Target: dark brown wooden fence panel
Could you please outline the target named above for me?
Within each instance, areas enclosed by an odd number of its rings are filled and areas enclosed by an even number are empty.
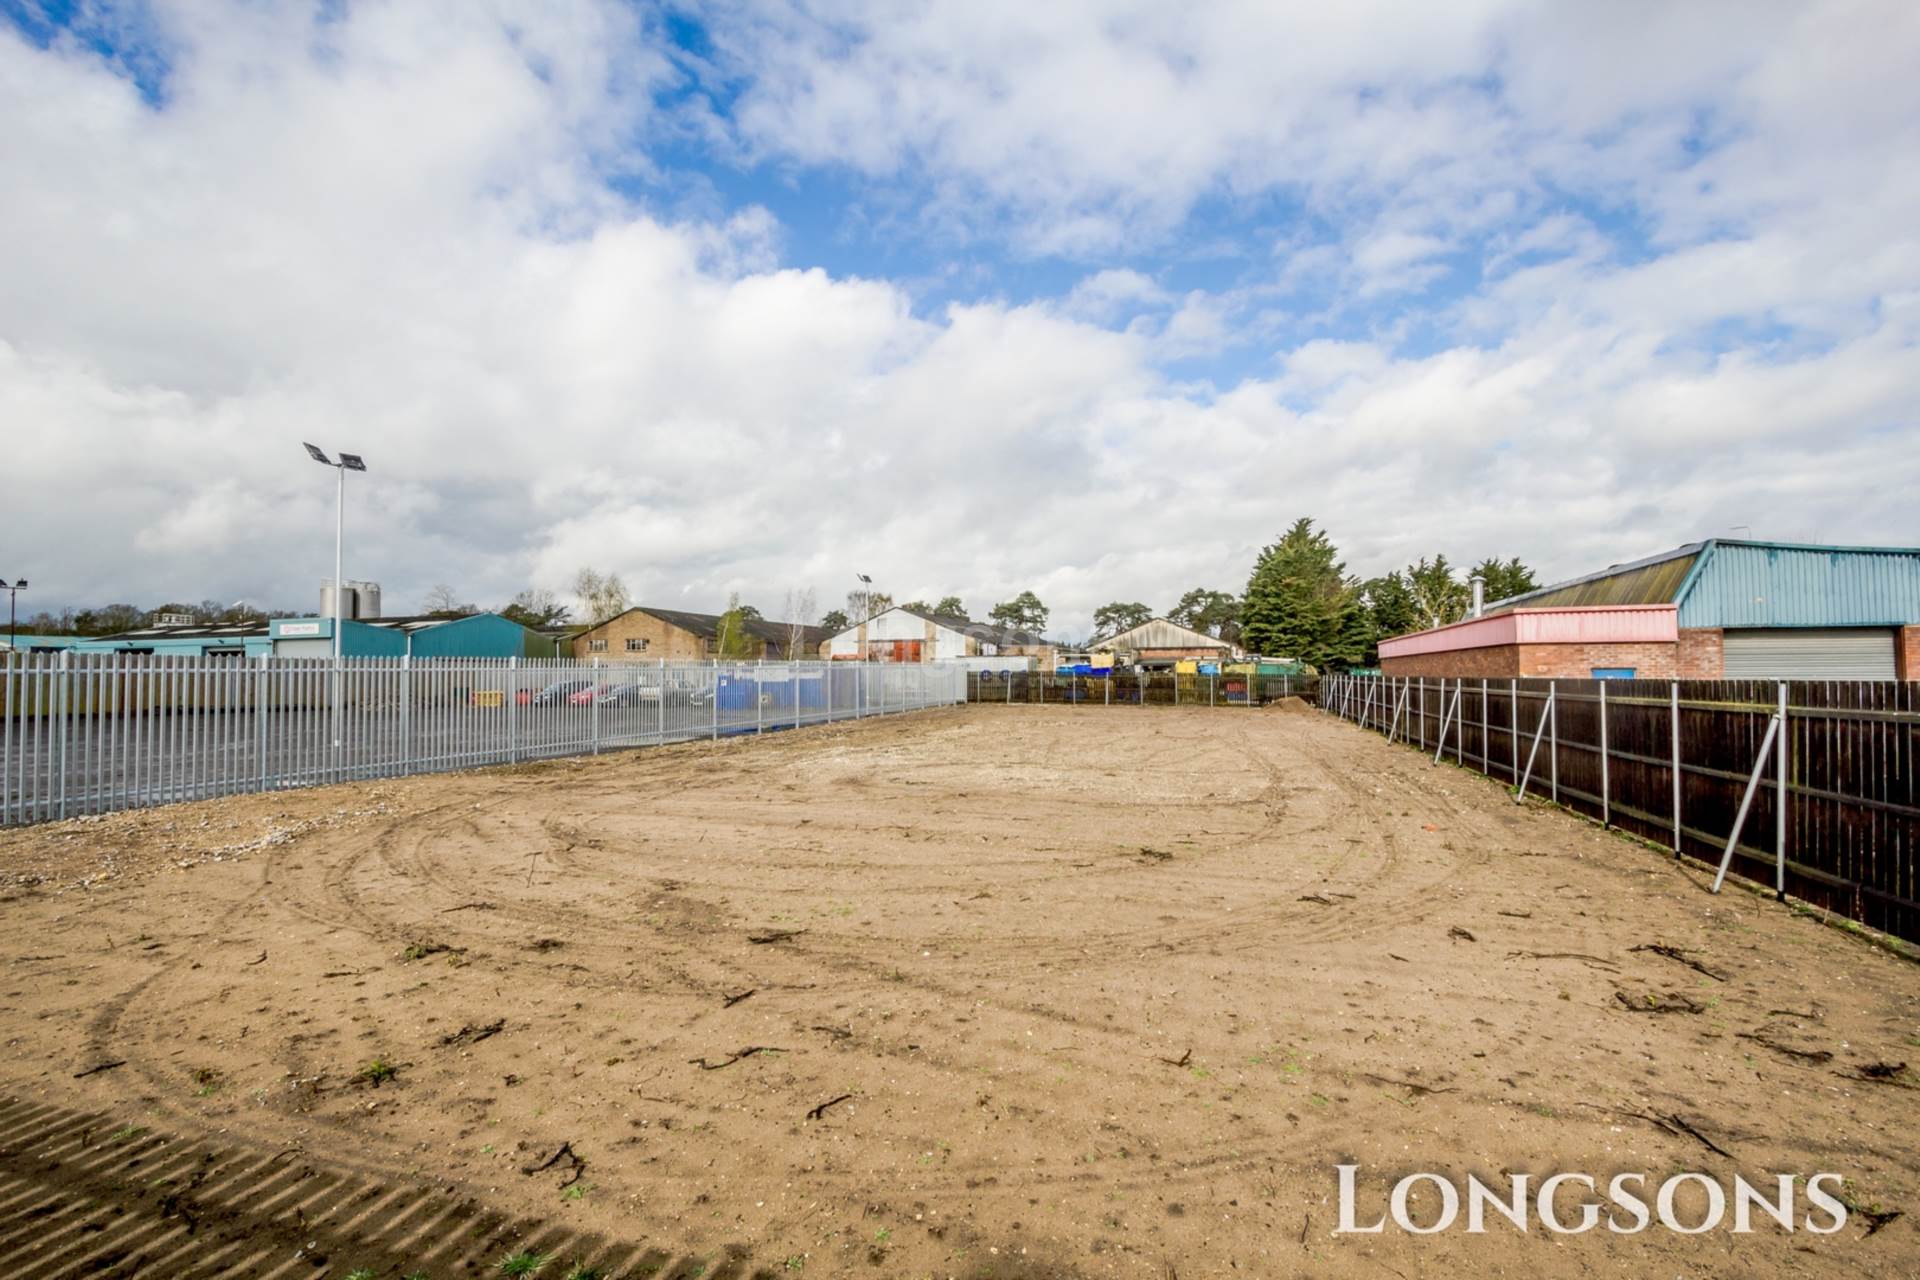
[[[1444,738],[1442,757],[1528,791],[1717,867],[1738,824],[1731,869],[1762,884],[1774,886],[1780,865],[1781,797],[1777,742],[1759,759],[1784,693],[1786,774],[1784,888],[1791,896],[1904,938],[1920,937],[1920,684],[1762,681],[1605,681],[1605,755],[1603,768],[1601,681],[1497,680],[1483,681],[1374,677],[1372,706],[1387,709],[1366,719],[1367,728],[1387,732],[1396,703],[1406,701],[1398,739],[1432,757]],[[1321,706],[1355,719],[1369,684],[1335,676],[1325,683]],[[1681,819],[1673,826],[1676,725]],[[1742,824],[1739,811],[1758,764],[1758,778]]]

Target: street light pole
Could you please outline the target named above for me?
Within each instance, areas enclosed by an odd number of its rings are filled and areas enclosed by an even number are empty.
[[[8,590],[10,598],[9,617],[9,652],[12,652],[16,645],[17,609],[17,592],[28,588],[28,580],[22,578],[16,583],[8,584],[5,579],[0,579],[0,586]]]
[[[342,623],[344,619],[343,551],[344,537],[344,479],[346,468],[340,465],[337,469],[336,533],[336,557],[334,583],[333,657],[337,665],[342,655]]]
[[[337,473],[336,528],[336,559],[333,591],[332,646],[333,667],[332,680],[332,729],[337,768],[339,750],[341,746],[342,638],[344,615],[343,551],[344,543],[344,479],[347,469],[365,473],[367,469],[362,456],[342,451],[337,463],[316,446],[305,442],[304,447],[311,458],[322,464],[335,468]]]

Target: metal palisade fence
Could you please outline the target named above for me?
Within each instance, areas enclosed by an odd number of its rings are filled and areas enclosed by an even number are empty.
[[[0,826],[210,797],[466,768],[698,739],[761,733],[963,702],[968,692],[963,669],[937,665],[794,662],[623,663],[511,659],[321,659],[66,654],[0,655]]]
[[[1717,867],[1715,892],[1731,868],[1802,900],[1913,941],[1920,936],[1920,684],[1889,682],[1570,680],[1332,676],[1323,681],[1321,708],[1428,753],[1513,785],[1517,799],[1538,795]]]

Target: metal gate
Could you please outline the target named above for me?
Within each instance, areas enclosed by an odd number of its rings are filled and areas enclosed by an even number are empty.
[[[1842,680],[1896,680],[1894,637],[1890,629],[1868,628],[1816,629],[1808,627],[1759,630],[1729,630],[1724,633],[1723,678],[1733,679]]]

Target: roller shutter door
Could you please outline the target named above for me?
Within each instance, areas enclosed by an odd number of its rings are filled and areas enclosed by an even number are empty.
[[[1891,680],[1896,678],[1894,633],[1888,628],[1728,630],[1724,635],[1724,677],[1730,679]]]

